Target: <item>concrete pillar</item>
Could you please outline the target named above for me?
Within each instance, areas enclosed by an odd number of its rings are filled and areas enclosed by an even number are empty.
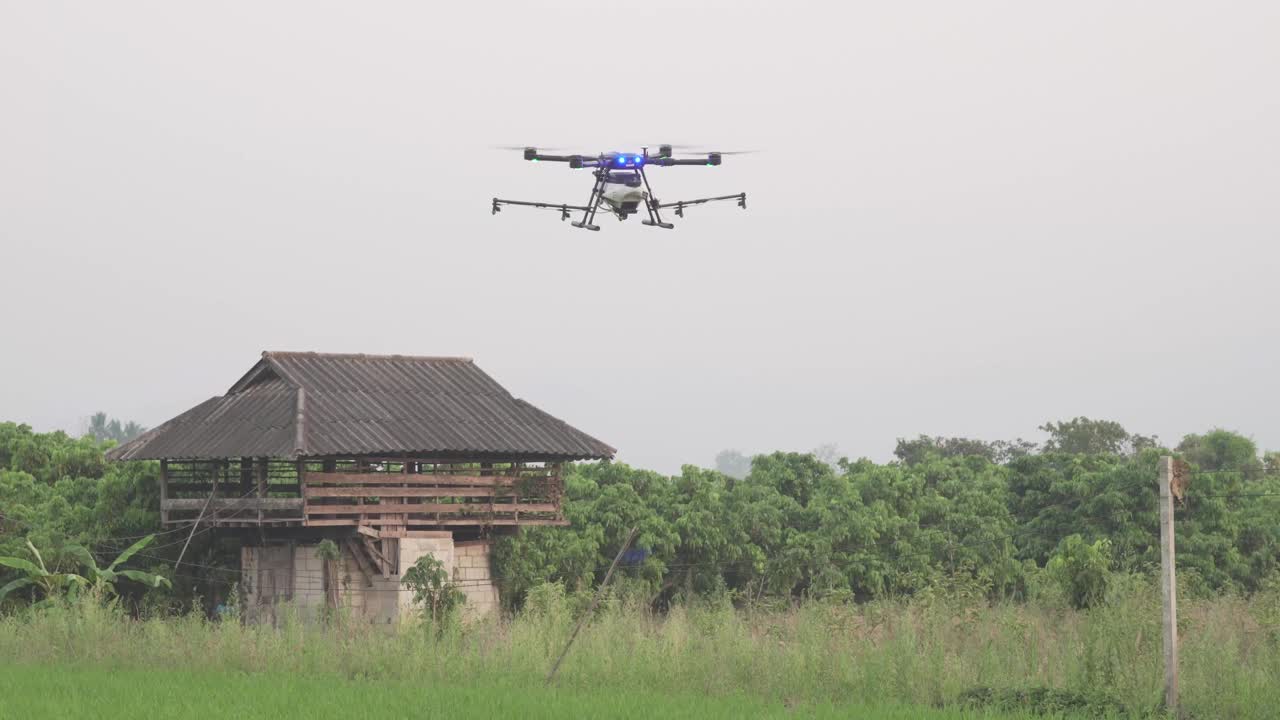
[[[453,574],[454,581],[459,585],[467,599],[464,609],[464,617],[471,619],[487,616],[497,611],[499,606],[498,588],[493,581],[490,559],[491,543],[487,540],[455,542],[455,562]]]
[[[435,537],[399,539],[398,573],[387,579],[375,574],[370,586],[348,547],[342,546],[342,558],[338,565],[339,602],[344,609],[355,617],[377,624],[393,623],[413,612],[412,593],[400,583],[404,573],[423,556],[429,554],[437,558],[466,597],[463,613],[465,619],[480,618],[496,612],[499,607],[498,589],[493,580],[490,562],[490,541],[484,540],[456,542],[444,532]],[[325,606],[324,564],[314,544],[244,546],[241,553],[241,582],[246,600],[245,617],[250,622],[270,622],[275,616],[275,605],[289,600],[289,590],[293,589],[292,605],[304,619],[317,619]]]

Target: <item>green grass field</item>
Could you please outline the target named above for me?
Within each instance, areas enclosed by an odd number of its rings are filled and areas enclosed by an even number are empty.
[[[719,718],[860,718],[868,720],[1013,720],[1024,716],[894,705],[821,705],[790,708],[743,695],[716,696],[646,692],[632,687],[603,690],[525,688],[506,686],[441,686],[398,682],[348,681],[279,673],[253,674],[220,672],[113,670],[85,666],[0,665],[0,720],[36,720],[46,718],[75,718],[85,720],[205,719],[216,716],[248,720],[349,720],[374,716],[380,720],[509,717],[555,720],[574,718],[689,718],[712,720]]]
[[[1162,671],[1158,601],[1145,591],[1118,597],[1106,607],[1084,613],[1057,607],[934,600],[853,605],[815,602],[769,609],[736,609],[724,603],[674,607],[666,614],[609,603],[583,630],[550,690],[543,686],[545,675],[567,640],[575,617],[564,596],[534,597],[522,613],[438,632],[418,625],[370,626],[341,616],[329,624],[301,623],[284,608],[278,626],[208,621],[198,615],[131,618],[118,605],[87,601],[0,617],[0,718],[170,718],[222,716],[239,718],[418,717],[663,717],[1020,718],[1028,708],[1074,708],[1094,717],[1161,718]],[[1188,600],[1182,610],[1182,707],[1198,720],[1248,720],[1280,716],[1280,595]],[[991,714],[959,710],[976,693],[985,698]]]

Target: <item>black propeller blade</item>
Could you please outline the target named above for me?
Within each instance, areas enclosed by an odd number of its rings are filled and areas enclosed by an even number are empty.
[[[529,147],[533,147],[540,151],[554,151],[552,152],[568,150],[567,148],[561,147],[554,147],[527,145],[515,146],[517,145],[490,145],[491,149],[518,151],[523,151]]]
[[[753,154],[760,151],[754,150],[722,151],[716,150],[688,150],[686,151],[681,151],[681,154],[706,155],[715,154],[724,156],[733,155],[738,155]]]
[[[669,147],[674,151],[682,154],[705,155],[714,153],[722,155],[733,155],[752,154],[760,151],[757,150],[720,151],[708,149],[706,145],[686,144],[678,144],[663,143],[647,147]]]

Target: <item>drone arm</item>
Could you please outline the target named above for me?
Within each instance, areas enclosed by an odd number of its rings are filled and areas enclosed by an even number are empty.
[[[649,157],[646,161],[649,165],[664,166],[715,166],[721,164],[721,158],[718,153],[714,153],[705,158],[690,158],[654,157]]]
[[[652,203],[652,206],[655,210],[665,208],[675,208],[675,214],[680,217],[683,217],[684,208],[688,206],[702,204],[715,201],[736,200],[739,207],[746,209],[746,192],[737,194],[695,199],[661,203]]]
[[[524,206],[538,208],[551,209],[560,211],[562,220],[567,219],[569,215],[569,211],[586,211],[590,209],[589,207],[564,204],[498,199],[500,198],[492,198],[491,214],[496,214],[501,211],[501,206],[506,205]]]
[[[533,149],[526,149],[524,156],[525,159],[531,161],[561,162],[569,164],[571,168],[594,167],[599,166],[599,159],[580,155],[553,155],[541,154]]]

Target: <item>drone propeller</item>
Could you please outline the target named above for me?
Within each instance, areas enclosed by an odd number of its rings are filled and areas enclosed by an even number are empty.
[[[741,155],[758,153],[758,150],[719,151],[717,150],[706,150],[700,149],[694,150],[693,149],[680,151],[684,154],[691,154],[702,155],[715,154],[724,156],[733,155]]]
[[[554,147],[536,146],[522,145],[518,146],[514,145],[491,145],[490,148],[493,149],[515,151],[523,151],[530,147],[535,147],[540,151],[562,151],[567,150],[567,148],[561,147]]]
[[[644,147],[665,147],[684,154],[690,154],[705,155],[713,152],[717,152],[722,155],[728,155],[745,154],[759,152],[758,150],[718,151],[709,149],[709,146],[702,144],[684,144],[660,143],[658,144],[645,145]]]

